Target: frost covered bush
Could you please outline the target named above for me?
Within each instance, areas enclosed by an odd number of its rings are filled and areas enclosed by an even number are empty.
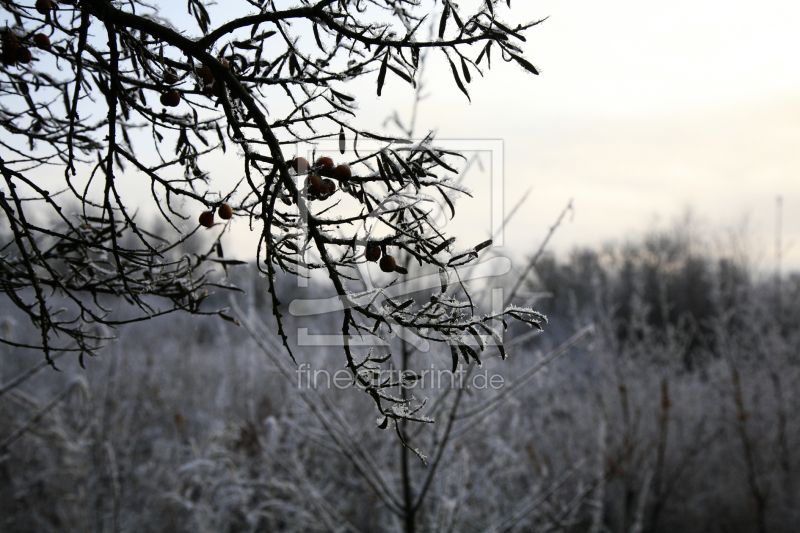
[[[771,293],[752,275],[730,293],[721,269],[707,273],[714,308],[708,328],[714,336],[705,348],[692,347],[692,337],[678,328],[669,334],[649,321],[642,294],[632,296],[630,318],[616,318],[603,306],[615,293],[613,269],[604,282],[591,285],[592,298],[575,300],[570,313],[554,323],[595,324],[593,330],[517,390],[512,386],[574,333],[564,326],[515,344],[511,335],[505,340],[515,354],[507,361],[485,358],[484,369],[504,375],[504,389],[462,392],[450,434],[445,438],[448,417],[459,390],[450,390],[436,408],[441,390],[414,390],[440,422],[434,427],[410,425],[407,438],[428,455],[428,467],[413,459],[403,466],[403,449],[389,433],[376,431],[368,406],[346,390],[297,388],[295,371],[281,356],[280,338],[258,327],[247,307],[262,317],[270,306],[257,295],[267,288],[255,286],[239,304],[255,335],[247,338],[232,324],[176,318],[145,336],[134,326],[100,358],[89,360],[86,374],[73,364],[62,374],[40,373],[1,396],[3,441],[63,390],[69,392],[31,429],[8,447],[1,465],[7,531],[81,529],[192,531],[231,529],[241,531],[408,531],[403,504],[405,483],[419,496],[440,448],[443,454],[414,520],[415,531],[761,531],[794,531],[796,527],[799,422],[791,415],[798,407],[798,333],[780,327],[773,315]],[[7,349],[3,356],[3,383],[35,364],[35,357]],[[299,362],[312,361],[316,368],[340,368],[335,347],[324,353],[297,350]],[[471,414],[508,390],[508,396],[486,418]],[[682,355],[693,349],[695,366],[687,372]],[[623,337],[613,320],[626,321]],[[87,386],[72,384],[84,374]],[[25,322],[14,326],[24,335]],[[789,301],[784,316],[794,313]]]
[[[511,5],[493,0],[463,9],[452,2],[418,2],[405,0],[304,2],[291,8],[268,1],[187,1],[188,17],[168,20],[167,4],[97,0],[55,3],[41,0],[33,7],[16,2],[1,2],[0,13],[11,22],[2,31],[0,122],[4,135],[0,158],[0,205],[8,230],[0,249],[0,289],[39,333],[2,344],[41,351],[51,367],[56,353],[95,354],[117,327],[179,311],[236,321],[206,299],[221,284],[207,270],[242,264],[224,257],[224,231],[254,231],[260,237],[250,255],[270,285],[269,296],[283,346],[292,355],[275,285],[280,272],[305,277],[318,271],[344,305],[339,317],[344,343],[341,354],[353,380],[368,388],[378,412],[393,423],[412,417],[413,408],[368,383],[369,367],[391,361],[387,354],[372,354],[348,342],[354,336],[388,337],[398,328],[452,348],[454,357],[478,359],[471,338],[497,344],[500,335],[493,323],[499,317],[540,327],[543,315],[511,306],[487,311],[474,308],[464,290],[445,290],[448,283],[459,286],[458,269],[474,261],[492,241],[458,244],[437,228],[428,205],[440,201],[455,215],[454,200],[465,189],[456,182],[458,154],[438,147],[431,132],[416,140],[373,133],[358,108],[364,94],[349,94],[363,80],[371,81],[379,97],[388,83],[416,84],[421,52],[432,50],[447,59],[456,89],[469,98],[466,85],[490,69],[492,56],[538,75],[519,47],[527,31],[540,22],[509,23]],[[373,290],[379,293],[411,271],[429,267],[441,272],[443,289],[425,301],[364,300],[355,281],[358,269],[374,259],[391,278]],[[214,243],[205,250],[175,255],[174,251],[197,232],[213,231]],[[419,30],[432,11],[437,12],[437,32],[427,39]],[[160,215],[157,225],[136,215],[142,207]],[[124,302],[128,305],[125,319],[110,312]]]

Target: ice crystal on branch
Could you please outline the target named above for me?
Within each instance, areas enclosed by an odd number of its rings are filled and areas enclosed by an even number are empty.
[[[43,350],[46,358],[60,349],[92,354],[103,339],[89,333],[85,323],[121,325],[110,313],[115,299],[131,303],[137,315],[124,321],[144,320],[175,311],[224,314],[201,305],[213,283],[204,273],[215,263],[225,267],[238,263],[224,258],[221,236],[232,220],[258,231],[257,266],[269,281],[273,309],[286,350],[290,347],[274,284],[279,270],[302,275],[308,270],[324,270],[340,300],[345,359],[353,377],[375,401],[384,418],[419,419],[416,409],[368,381],[366,373],[390,356],[356,354],[347,341],[353,334],[392,335],[401,327],[426,340],[452,347],[454,360],[478,361],[489,340],[501,345],[500,333],[492,323],[515,319],[538,327],[545,318],[529,309],[509,308],[481,317],[456,270],[475,260],[489,241],[461,252],[433,223],[429,203],[442,201],[454,216],[454,197],[469,192],[454,181],[453,153],[439,149],[431,135],[416,143],[371,132],[359,125],[358,96],[348,93],[348,83],[363,77],[375,81],[378,96],[393,82],[416,84],[421,50],[444,53],[451,67],[455,87],[469,97],[467,85],[489,68],[492,52],[537,74],[516,43],[535,22],[516,26],[503,21],[510,13],[490,0],[470,15],[448,0],[438,5],[406,0],[304,1],[294,8],[279,8],[273,0],[225,2],[227,22],[216,20],[210,1],[190,0],[187,7],[201,34],[178,30],[151,5],[142,1],[82,0],[78,2],[39,2],[35,11],[19,2],[0,2],[0,10],[12,24],[3,29],[0,74],[0,125],[4,129],[0,159],[3,182],[0,205],[8,223],[0,250],[0,287],[40,330],[41,338],[24,346]],[[410,269],[427,265],[441,272],[442,290],[423,302],[392,297],[387,292]],[[379,255],[380,269],[396,277],[387,286],[375,288],[366,303],[346,287],[361,264]],[[177,252],[192,233],[212,231],[217,239],[208,251]],[[348,159],[336,161],[322,153],[296,153],[299,143],[314,146],[330,139]],[[232,151],[240,156],[238,169],[216,177],[212,163]],[[136,214],[139,207],[158,212],[171,233],[147,227]],[[420,29],[432,9],[441,10],[437,39],[420,38]],[[133,187],[151,191],[145,206],[129,192]],[[365,147],[365,141],[381,143],[378,149]],[[462,286],[461,296],[446,286]]]

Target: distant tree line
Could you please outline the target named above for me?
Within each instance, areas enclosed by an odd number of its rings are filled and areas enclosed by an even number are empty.
[[[550,319],[553,326],[570,323],[574,316],[587,316],[593,319],[609,317],[619,343],[640,341],[645,328],[655,337],[666,343],[672,335],[680,335],[689,340],[683,360],[686,370],[693,370],[701,357],[718,355],[713,328],[722,318],[730,329],[753,327],[734,313],[727,317],[731,309],[752,306],[768,316],[765,322],[783,335],[800,327],[800,273],[792,272],[784,276],[779,286],[774,276],[759,274],[748,263],[746,258],[714,253],[707,247],[678,232],[663,231],[626,244],[576,249],[563,259],[548,254],[540,259],[528,287],[529,291],[549,293],[537,305]]]

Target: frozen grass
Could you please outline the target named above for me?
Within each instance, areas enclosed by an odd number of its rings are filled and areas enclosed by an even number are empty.
[[[487,359],[485,370],[505,376],[506,387],[584,325],[594,324],[594,334],[567,351],[484,419],[456,417],[439,465],[416,519],[417,531],[533,531],[690,532],[798,531],[798,459],[800,390],[796,302],[786,296],[779,317],[769,287],[746,274],[733,285],[721,265],[708,259],[699,279],[679,281],[674,265],[651,271],[652,262],[588,262],[575,256],[567,264],[545,263],[530,291],[552,291],[550,329],[513,349],[509,360]],[[403,512],[391,506],[404,502],[400,446],[394,432],[377,430],[370,404],[355,390],[298,391],[280,372],[292,370],[287,357],[255,320],[270,313],[260,306],[262,289],[256,283],[240,304],[251,312],[255,336],[223,321],[179,316],[126,328],[101,357],[88,360],[84,371],[69,354],[57,362],[63,373],[45,369],[0,395],[0,443],[12,438],[0,458],[0,530],[10,531],[404,531]],[[454,398],[460,397],[459,416],[502,391],[450,392],[442,401],[435,428],[409,428],[413,443],[427,453],[437,450]],[[2,347],[0,375],[4,384],[39,363],[42,355]],[[669,313],[681,304],[674,291],[697,281],[705,288],[702,312]],[[305,349],[299,360],[336,370],[336,349]],[[431,467],[414,460],[409,466],[411,490],[418,494]],[[19,317],[5,316],[5,333],[22,338],[35,332]],[[440,390],[412,391],[434,407]],[[432,355],[438,367],[448,368],[448,354]],[[411,364],[427,367],[430,356],[416,354]]]

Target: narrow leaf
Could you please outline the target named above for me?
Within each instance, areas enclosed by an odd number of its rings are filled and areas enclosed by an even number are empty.
[[[439,274],[441,291],[443,295],[447,290],[449,285],[449,277],[446,270],[440,267],[439,270]]]
[[[215,127],[222,149],[223,153],[226,153],[226,144],[220,128],[218,124],[218,123],[215,122]]]
[[[426,151],[437,164],[441,166],[447,170],[456,174],[459,172],[447,164],[432,150],[428,150]]]
[[[450,11],[450,4],[446,1],[442,14],[439,25],[439,38],[442,39],[444,35],[446,27],[447,19],[449,15]]]
[[[396,74],[407,82],[414,87],[416,87],[416,84],[413,78],[401,70],[397,68],[392,65],[388,65],[388,68],[392,70]]]
[[[518,33],[501,23],[495,20],[494,24],[498,27],[504,32],[511,35],[524,42],[526,42],[525,37]]]
[[[318,28],[316,23],[314,23],[312,27],[313,27],[313,33],[317,44],[320,49],[320,50],[325,51],[325,48],[321,40],[318,32]]]
[[[235,318],[224,314],[225,313],[219,312],[218,315],[223,319],[229,322],[231,322],[238,326],[240,326],[240,325],[239,321]]]
[[[481,61],[486,53],[488,49],[491,45],[492,41],[491,41],[486,44],[486,45],[481,51],[475,62],[476,65],[480,64]]]
[[[434,255],[440,252],[456,241],[456,237],[452,237],[441,243],[431,250],[431,255]]]
[[[460,29],[463,29],[464,25],[459,16],[458,15],[456,8],[452,8],[452,13],[453,17]]]
[[[524,68],[533,74],[538,75],[539,71],[529,62],[525,59],[520,56],[514,54],[510,54],[513,59]]]
[[[451,69],[453,75],[457,85],[461,91],[465,94],[471,103],[471,99],[468,93],[459,76],[455,65],[452,60],[448,56],[448,61],[450,65]]]
[[[481,243],[474,247],[475,252],[478,252],[489,246],[493,243],[493,242],[492,238]]]
[[[382,89],[385,81],[386,73],[390,52],[387,50],[380,68],[378,79],[377,95],[381,96]]]
[[[458,364],[459,362],[458,351],[455,346],[451,345],[450,346],[453,366],[452,369],[453,374],[457,371]]]
[[[351,96],[341,93],[332,89],[331,88],[331,93],[337,98],[342,101],[351,102],[355,101],[355,98]]]
[[[443,198],[451,209],[451,221],[455,214],[455,210],[454,206],[452,202],[442,188],[441,188],[437,186],[437,188],[441,194]]]
[[[464,77],[467,83],[471,83],[471,78],[467,64],[464,58],[462,56],[461,61],[462,71],[464,75]]]

